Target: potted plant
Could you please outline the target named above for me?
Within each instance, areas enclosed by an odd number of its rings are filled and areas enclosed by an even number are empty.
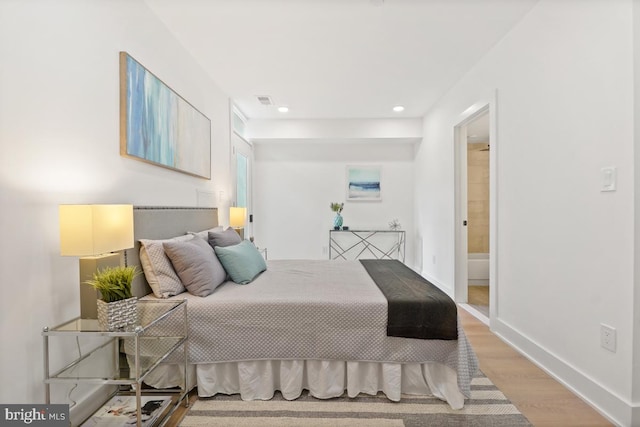
[[[140,273],[134,265],[128,267],[109,267],[99,270],[93,275],[93,279],[86,281],[87,284],[93,287],[100,292],[101,296],[97,303],[98,320],[101,327],[108,330],[112,330],[137,323],[137,298],[132,295],[131,287],[133,279]]]
[[[344,207],[344,203],[340,203],[334,202],[330,204],[331,211],[336,212],[336,216],[334,219],[334,230],[338,230],[342,227],[343,223],[343,219],[341,215],[341,213]]]

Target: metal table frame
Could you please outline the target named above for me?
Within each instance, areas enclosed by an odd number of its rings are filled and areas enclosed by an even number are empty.
[[[121,386],[134,386],[135,392],[126,392],[119,390],[111,394],[134,394],[136,398],[137,426],[141,427],[141,409],[142,383],[147,375],[179,347],[183,347],[184,353],[184,358],[182,362],[184,378],[182,386],[176,389],[168,390],[154,390],[155,393],[175,394],[176,398],[173,407],[160,422],[162,426],[182,401],[187,408],[189,403],[187,396],[189,389],[187,378],[188,354],[187,348],[188,342],[188,330],[187,299],[179,301],[138,301],[138,304],[148,304],[165,305],[170,308],[153,319],[150,323],[143,325],[135,325],[119,329],[115,331],[107,331],[96,328],[97,320],[77,318],[52,328],[46,327],[42,330],[43,341],[44,363],[45,403],[51,403],[50,385],[54,383],[86,383]],[[179,336],[164,335],[145,338],[155,340],[171,340],[172,346],[151,365],[142,370],[140,363],[141,342],[147,330],[178,311],[182,310],[183,324],[183,333]],[[78,337],[104,337],[108,338],[105,342],[83,355],[81,354],[73,361],[54,373],[50,372],[49,338],[57,336]],[[74,368],[86,362],[91,356],[109,345],[113,345],[115,350],[113,376],[106,378],[102,377],[82,378],[72,375],[64,376]],[[120,342],[124,339],[132,339],[134,344],[134,364],[131,378],[124,378],[120,376],[119,356]],[[151,391],[145,390],[145,394]]]
[[[358,259],[363,255],[372,256],[376,259],[397,259],[403,262],[405,261],[405,256],[406,234],[404,230],[329,230],[329,259]],[[394,234],[398,237],[389,248],[380,247],[380,243],[373,242],[374,237],[383,234]],[[338,242],[337,236],[347,233],[356,237],[356,242],[348,245]]]

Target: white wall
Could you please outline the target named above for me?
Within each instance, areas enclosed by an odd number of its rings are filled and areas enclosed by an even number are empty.
[[[422,264],[425,273],[452,287],[454,280],[454,197],[453,127],[460,122],[462,112],[473,104],[487,102],[497,88],[497,141],[491,147],[497,151],[498,187],[497,285],[498,313],[491,327],[624,426],[630,425],[631,393],[633,306],[634,201],[633,88],[632,12],[631,1],[542,1],[435,106],[424,120],[425,135],[416,160],[416,205],[417,233],[424,241]],[[616,192],[600,193],[600,168],[616,165],[619,181]],[[599,347],[600,322],[617,328],[617,352],[613,353]],[[431,261],[431,254],[438,256],[435,266]]]
[[[361,142],[351,143],[343,141],[339,144],[307,142],[303,143],[281,141],[270,143],[260,143],[255,145],[254,215],[256,244],[268,248],[269,259],[328,259],[329,231],[333,226],[334,213],[329,208],[330,202],[346,202],[343,212],[344,224],[352,229],[360,228],[388,229],[388,223],[396,217],[407,232],[406,260],[409,265],[413,265],[413,185],[414,181],[413,170],[414,145],[405,143]],[[346,201],[346,166],[353,164],[374,164],[382,166],[382,202],[361,202]]]
[[[1,236],[0,279],[3,295],[0,299],[0,335],[3,345],[0,355],[0,403],[44,402],[41,327],[56,325],[79,315],[78,259],[59,256],[58,205],[65,203],[130,203],[138,205],[196,206],[196,190],[229,193],[229,130],[228,99],[205,74],[141,0],[134,0],[41,0],[3,0],[0,4],[0,125],[0,232]],[[118,53],[125,50],[212,120],[212,181],[205,180],[121,157],[119,153],[119,80]]]

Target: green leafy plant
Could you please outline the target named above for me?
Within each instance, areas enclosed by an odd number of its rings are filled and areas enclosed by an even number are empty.
[[[330,204],[330,207],[332,211],[337,213],[341,213],[344,207],[344,203],[338,203],[334,202]]]
[[[100,291],[102,300],[108,303],[133,297],[131,287],[133,279],[140,273],[135,266],[127,267],[109,267],[99,270],[93,275],[93,279],[84,282]]]

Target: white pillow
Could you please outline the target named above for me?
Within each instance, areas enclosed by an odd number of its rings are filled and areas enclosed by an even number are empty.
[[[183,235],[171,239],[159,240],[141,239],[140,260],[146,278],[155,296],[159,298],[165,298],[185,292],[185,288],[173,267],[170,260],[165,253],[163,246],[163,242],[180,241],[186,241],[194,238],[194,235]]]

